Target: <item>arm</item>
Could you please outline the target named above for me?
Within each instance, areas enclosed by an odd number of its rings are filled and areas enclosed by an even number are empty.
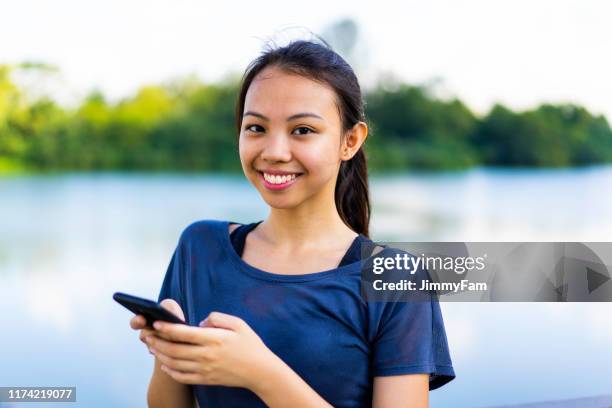
[[[157,358],[155,358],[155,364],[153,374],[148,388],[147,397],[147,403],[149,408],[162,408],[166,407],[191,408],[195,408],[195,402],[193,397],[192,390],[190,386],[176,381],[167,374],[161,370],[161,364]]]
[[[309,386],[302,378],[277,356],[272,353],[267,368],[259,374],[260,381],[253,385],[251,388],[266,405],[271,408],[292,407],[300,408],[301,407],[309,408],[324,407],[333,407],[328,403]]]
[[[171,347],[177,347],[159,338],[155,340],[156,355],[162,360],[162,363],[156,358],[155,372],[149,389],[148,400],[151,408],[170,406],[194,408],[192,397],[187,384],[210,384],[230,386],[238,386],[250,389],[270,408],[294,407],[314,408],[333,407],[314,391],[302,378],[277,356],[270,351],[259,356],[258,362],[249,368],[248,374],[243,378],[249,378],[248,382],[223,381],[218,377],[213,381],[205,376],[201,376],[180,372],[166,366],[166,371],[161,369],[161,363],[172,364],[172,360],[165,355]],[[216,370],[205,370],[209,376]],[[160,405],[152,405],[151,401],[156,401]],[[161,402],[157,401],[158,396]]]
[[[429,408],[429,374],[406,374],[408,375],[380,376],[374,378],[373,408]]]
[[[154,364],[154,370],[149,385],[147,393],[147,405],[151,408],[175,407],[182,408],[195,408],[195,402],[191,386],[176,381],[161,369],[161,363],[156,356]],[[130,326],[135,330],[140,330],[139,339],[146,344],[146,338],[150,336],[154,336],[155,332],[146,326],[146,319],[141,315],[135,315],[130,322]],[[172,300],[163,300],[162,305],[182,319],[184,319],[184,315],[179,305]]]
[[[288,407],[332,407],[320,396],[279,357],[268,349],[256,333],[239,317],[213,311],[198,327],[194,327],[158,321],[154,324],[157,335],[149,339],[147,343],[162,365],[160,369],[174,380],[182,384],[202,384],[241,387],[249,389],[253,392],[268,406],[273,408]]]

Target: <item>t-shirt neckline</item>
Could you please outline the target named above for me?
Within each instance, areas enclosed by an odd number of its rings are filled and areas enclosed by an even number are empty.
[[[220,223],[223,247],[229,258],[239,269],[254,277],[270,281],[281,282],[303,282],[316,280],[330,277],[344,273],[348,271],[358,270],[363,260],[359,260],[336,268],[315,272],[303,274],[292,274],[290,275],[271,272],[260,269],[249,264],[242,259],[235,250],[231,242],[229,228],[229,224],[242,224],[238,222],[226,220]],[[361,234],[359,235],[369,241],[369,239]]]

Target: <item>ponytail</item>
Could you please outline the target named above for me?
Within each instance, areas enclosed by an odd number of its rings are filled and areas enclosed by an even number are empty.
[[[369,223],[371,212],[368,183],[366,158],[362,147],[357,152],[350,160],[342,162],[340,168],[335,190],[335,201],[337,209],[341,218],[352,230],[369,238]]]

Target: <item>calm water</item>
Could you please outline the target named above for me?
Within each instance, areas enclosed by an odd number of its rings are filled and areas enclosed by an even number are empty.
[[[181,230],[195,220],[209,218],[249,222],[266,217],[267,207],[253,187],[242,177],[209,175],[130,174],[107,173],[0,178],[0,304],[2,328],[0,332],[0,386],[77,385],[78,407],[146,406],[145,394],[154,362],[129,326],[130,313],[110,299],[113,292],[119,290],[155,299]],[[373,206],[372,233],[374,240],[519,241],[610,241],[612,230],[612,166],[576,170],[508,171],[478,169],[466,172],[431,175],[392,175],[370,178]],[[442,303],[442,307],[457,379],[431,395],[432,407],[477,407],[579,397],[612,393],[612,303],[571,304],[553,303]]]

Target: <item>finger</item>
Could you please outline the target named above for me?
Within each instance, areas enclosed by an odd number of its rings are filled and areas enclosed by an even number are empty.
[[[136,315],[130,320],[130,324],[131,328],[137,330],[146,327],[146,319],[141,315]]]
[[[227,329],[235,331],[238,331],[244,328],[245,324],[244,320],[239,317],[221,312],[214,311],[209,314],[207,318],[200,323],[200,326],[207,327],[214,327]]]
[[[193,360],[175,358],[167,355],[158,350],[151,348],[150,352],[164,365],[178,371],[189,372],[197,372],[199,365],[199,363]]]
[[[197,360],[201,353],[201,346],[184,343],[178,343],[170,341],[155,336],[151,336],[146,339],[146,344],[151,348],[165,355],[176,359],[189,360]]]
[[[196,384],[199,382],[196,374],[192,373],[178,371],[166,366],[162,364],[160,368],[175,380],[181,383],[186,384]]]
[[[157,336],[174,342],[180,342],[205,345],[212,342],[217,342],[222,339],[227,335],[228,330],[216,328],[207,328],[195,327],[182,324],[172,323],[160,321],[155,321],[154,326]]]
[[[180,306],[174,299],[168,298],[168,299],[161,300],[160,305],[171,312],[182,320],[185,321],[185,317],[183,312]]]
[[[139,338],[142,342],[146,343],[146,337],[151,336],[155,336],[155,331],[148,329],[142,329],[140,333]]]

